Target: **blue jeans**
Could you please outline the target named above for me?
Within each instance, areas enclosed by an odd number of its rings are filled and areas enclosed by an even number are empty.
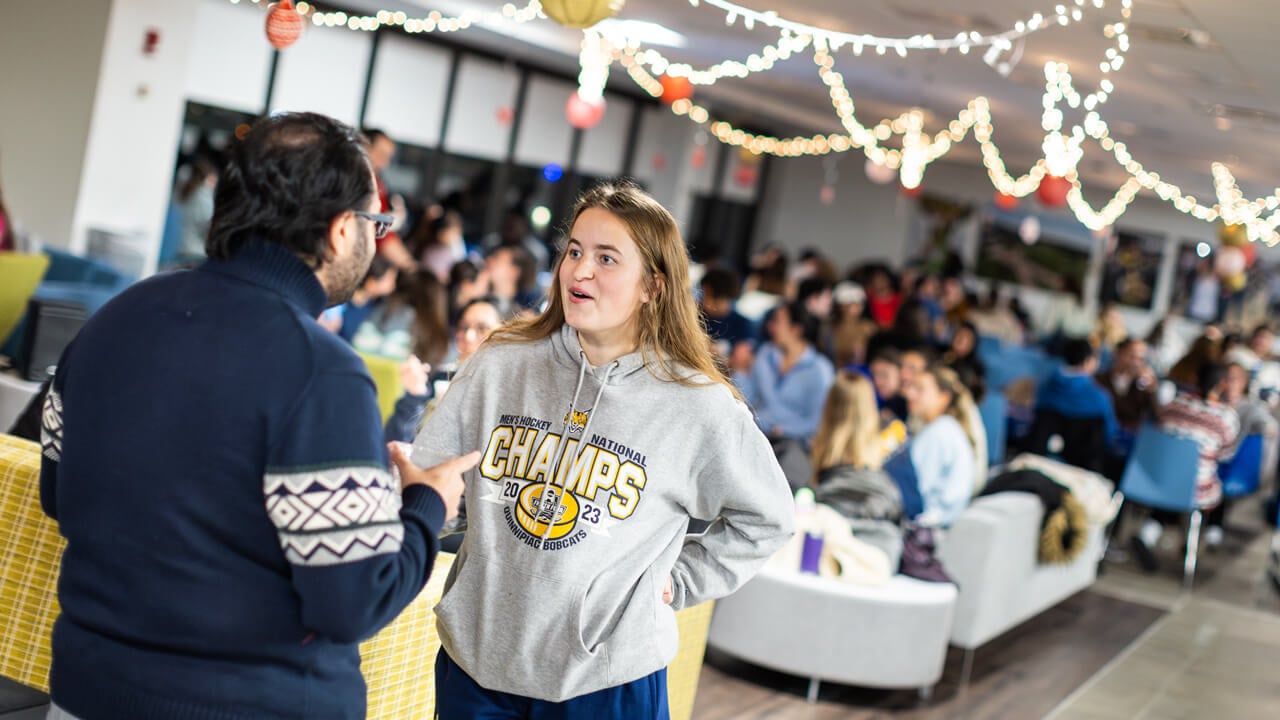
[[[550,702],[486,689],[480,686],[469,676],[441,649],[436,658],[436,720],[670,720],[665,669],[626,684],[605,689],[560,702]]]

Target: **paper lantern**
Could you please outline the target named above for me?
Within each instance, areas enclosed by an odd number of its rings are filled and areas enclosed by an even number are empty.
[[[755,187],[758,177],[758,172],[756,166],[746,165],[740,165],[735,169],[734,176],[734,180],[737,185],[741,187]]]
[[[917,198],[923,191],[922,185],[918,185],[914,187],[909,188],[904,185],[900,185],[899,188],[902,195],[908,198]]]
[[[550,18],[563,26],[575,29],[585,29],[617,14],[623,7],[625,0],[544,0],[541,4],[543,13]]]
[[[690,98],[693,93],[693,86],[688,77],[671,76],[664,74],[659,81],[663,89],[659,99],[665,104],[670,105],[676,101]]]
[[[1041,232],[1041,224],[1037,217],[1033,216],[1027,216],[1019,225],[1018,232],[1019,236],[1025,244],[1030,245],[1035,244],[1039,239]]]
[[[566,117],[573,127],[584,130],[594,127],[604,116],[606,105],[604,98],[602,97],[591,100],[584,99],[579,93],[575,92],[570,95],[566,108]]]
[[[830,185],[824,185],[820,190],[819,196],[820,202],[824,205],[830,205],[834,202],[836,193],[834,187]]]
[[[499,124],[505,127],[511,125],[514,119],[514,110],[509,106],[499,106],[495,112],[496,118]]]
[[[868,158],[865,165],[865,172],[867,176],[873,183],[883,185],[892,182],[897,176],[897,171],[885,165],[880,164]]]
[[[997,208],[1003,211],[1011,211],[1017,208],[1019,201],[1017,197],[998,192],[994,196],[994,203]]]
[[[668,162],[664,153],[659,152],[652,155],[651,162],[652,168],[657,171],[664,170]]]
[[[1067,202],[1067,195],[1071,187],[1071,182],[1059,176],[1047,175],[1042,178],[1037,190],[1037,196],[1042,205],[1049,208],[1057,208],[1065,206]]]
[[[1246,268],[1247,261],[1244,251],[1238,247],[1227,246],[1219,248],[1215,258],[1215,271],[1219,277],[1225,280],[1241,274]]]
[[[284,49],[294,44],[301,36],[305,23],[304,18],[298,13],[291,0],[283,0],[273,5],[267,15],[266,24],[266,34],[270,44],[278,50]]]

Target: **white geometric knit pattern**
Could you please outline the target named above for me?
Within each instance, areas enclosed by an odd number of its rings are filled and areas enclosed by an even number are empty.
[[[63,436],[63,409],[62,400],[59,393],[50,386],[42,408],[41,442],[43,455],[55,462],[60,462]]]
[[[385,470],[367,467],[349,467],[291,473],[267,473],[264,479],[264,493],[268,514],[277,529],[282,547],[289,562],[296,565],[323,566],[359,561],[372,556],[399,552],[405,531],[399,517],[401,498],[398,485]]]

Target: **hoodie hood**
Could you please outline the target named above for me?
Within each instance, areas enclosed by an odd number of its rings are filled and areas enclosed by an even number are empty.
[[[587,363],[587,373],[600,382],[605,382],[609,385],[620,385],[640,379],[647,370],[643,351],[639,349],[616,359],[599,367],[590,366],[579,340],[577,331],[566,323],[552,339],[551,352],[556,363],[578,372],[583,363]]]

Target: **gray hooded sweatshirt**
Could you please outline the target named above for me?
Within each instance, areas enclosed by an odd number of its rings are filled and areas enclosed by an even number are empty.
[[[416,439],[412,459],[423,467],[478,448],[484,452],[479,467],[466,475],[466,535],[435,612],[442,645],[456,663],[484,688],[555,702],[634,681],[667,666],[677,652],[676,610],[730,594],[747,581],[793,533],[794,504],[786,480],[748,408],[719,383],[694,388],[655,377],[638,351],[599,368],[589,367],[574,330],[566,326],[558,334],[537,342],[484,346],[463,368]],[[690,517],[715,521],[700,535],[685,534]],[[664,605],[661,597],[668,575],[672,579],[673,603]]]

